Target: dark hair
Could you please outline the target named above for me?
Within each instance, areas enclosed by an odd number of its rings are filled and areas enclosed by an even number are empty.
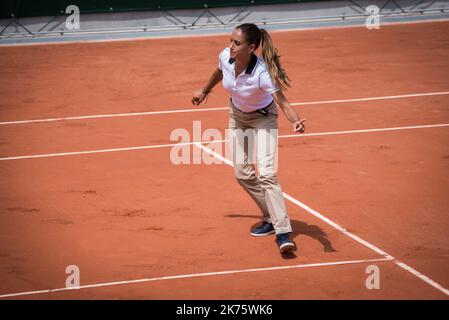
[[[259,28],[254,24],[249,23],[245,23],[240,25],[235,28],[240,29],[245,39],[248,44],[255,44],[255,49],[257,49],[262,42],[262,56],[264,60],[268,67],[269,72],[271,76],[275,81],[282,89],[286,89],[291,86],[291,82],[288,76],[285,71],[281,66],[280,61],[280,55],[278,55],[277,50],[274,46],[271,37],[265,29]]]

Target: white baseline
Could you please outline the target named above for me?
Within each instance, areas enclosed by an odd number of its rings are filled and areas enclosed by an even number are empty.
[[[116,152],[152,149],[196,144],[198,142],[187,142],[183,143],[174,143],[155,145],[139,146],[119,148],[100,149],[96,150],[81,151],[57,153],[29,155],[4,157],[0,158],[0,161],[4,161],[39,158],[57,157],[68,156],[92,154]],[[395,127],[385,128],[365,129],[341,131],[328,132],[301,134],[279,135],[278,138],[292,138],[296,137],[298,138],[316,136],[339,135],[365,133],[395,131],[417,129],[422,129],[444,127],[448,127],[449,123],[445,123],[443,124],[422,125],[414,126]],[[214,140],[210,141],[200,141],[203,143],[221,143],[229,141],[227,140]]]
[[[60,292],[67,291],[91,288],[139,283],[187,278],[191,278],[211,276],[227,275],[232,274],[257,272],[282,270],[304,268],[319,267],[332,266],[345,265],[366,263],[387,261],[390,259],[384,258],[380,258],[378,259],[354,260],[307,264],[303,264],[284,266],[267,267],[250,269],[244,269],[224,271],[201,273],[159,277],[120,281],[101,283],[96,284],[84,285],[77,287],[61,288],[53,289],[22,292],[6,294],[1,294],[0,298],[8,298],[20,296]]]
[[[63,121],[76,120],[99,119],[105,118],[134,117],[138,116],[159,115],[165,114],[184,113],[197,112],[216,111],[227,110],[229,107],[215,107],[211,108],[197,108],[187,109],[165,110],[159,111],[139,112],[129,113],[107,114],[92,115],[76,116],[28,120],[23,120],[0,122],[0,125],[11,125],[24,124],[39,123]],[[347,102],[382,100],[406,98],[441,95],[448,95],[449,91],[442,91],[440,92],[420,93],[399,95],[359,98],[349,99],[302,102],[291,103],[292,106],[299,106],[323,104],[329,104]]]

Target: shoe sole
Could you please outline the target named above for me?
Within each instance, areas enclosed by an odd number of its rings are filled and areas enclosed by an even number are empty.
[[[280,246],[280,250],[281,254],[291,253],[296,250],[296,246],[292,243],[286,243]]]
[[[266,236],[273,234],[275,234],[275,231],[273,230],[267,233],[258,233],[258,234],[251,232],[251,235],[255,237],[259,237]]]

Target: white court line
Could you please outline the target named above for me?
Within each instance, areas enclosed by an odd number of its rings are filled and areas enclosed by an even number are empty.
[[[165,110],[160,111],[138,112],[130,113],[108,114],[93,115],[52,118],[29,120],[23,120],[0,122],[0,125],[26,124],[33,123],[64,121],[75,120],[107,118],[120,117],[141,116],[178,113],[199,112],[213,111],[228,110],[228,107],[216,107],[212,108],[199,108],[187,109]],[[291,103],[292,106],[324,104],[340,103],[345,102],[370,101],[375,100],[381,100],[405,98],[441,95],[448,95],[449,91],[442,91],[440,92],[422,93],[401,95],[385,96],[362,98],[347,99],[304,102]]]
[[[444,91],[440,92],[425,93],[411,94],[400,95],[386,96],[375,97],[361,98],[349,99],[335,100],[331,100],[321,101],[311,102],[293,103],[290,105],[302,105],[323,104],[347,102],[365,101],[378,100],[397,99],[402,98],[419,97],[424,96],[445,95],[449,94],[449,91]]]
[[[25,159],[42,158],[55,157],[102,153],[139,150],[170,147],[196,144],[198,142],[187,142],[183,143],[177,143],[154,145],[140,146],[120,148],[104,149],[84,151],[57,153],[33,155],[18,156],[6,157],[0,158],[0,161],[16,160]],[[315,136],[340,135],[345,134],[364,133],[379,132],[405,130],[418,129],[445,127],[449,126],[449,122],[444,124],[422,125],[416,126],[394,127],[387,128],[367,129],[342,131],[314,133],[302,134],[280,135],[277,137],[279,138],[306,137]],[[214,140],[210,141],[200,141],[203,143],[221,143],[229,141],[227,140]]]
[[[45,154],[36,155],[22,156],[8,157],[0,158],[0,161],[14,160],[25,159],[42,158],[53,157],[67,156],[78,155],[88,154],[105,153],[113,152],[128,151],[137,150],[152,149],[157,148],[172,147],[176,145],[180,146],[185,145],[191,145],[194,143],[192,142],[188,143],[168,144],[153,145],[143,146],[129,147],[121,148],[103,149],[86,151],[70,152],[59,153]]]
[[[288,200],[331,226],[364,246],[381,255],[388,260],[392,260],[395,264],[419,278],[440,291],[449,296],[449,290],[445,288],[430,278],[390,255],[376,246],[348,231],[344,228],[315,210],[284,192],[283,193],[284,197]],[[232,162],[219,154],[197,142],[195,145],[203,150],[229,165],[233,166]]]
[[[319,263],[284,266],[268,267],[249,269],[245,269],[225,271],[201,273],[180,275],[149,278],[121,281],[85,285],[74,288],[63,288],[44,290],[33,291],[5,294],[0,295],[0,298],[7,298],[27,295],[31,295],[67,291],[71,291],[75,290],[100,287],[120,285],[137,283],[158,281],[191,278],[224,275],[255,272],[280,270],[304,268],[319,267],[344,265],[357,264],[386,261],[391,260],[387,258],[381,258],[377,259],[355,260],[320,263]]]
[[[51,122],[73,120],[92,119],[105,118],[120,117],[137,116],[156,115],[161,114],[184,113],[193,112],[214,111],[227,110],[229,107],[216,107],[214,108],[201,108],[187,109],[167,110],[161,111],[139,112],[131,113],[109,114],[96,115],[82,116],[64,117],[56,118],[40,119],[32,120],[24,120],[4,122],[0,122],[0,126],[1,125],[23,124],[32,123]]]

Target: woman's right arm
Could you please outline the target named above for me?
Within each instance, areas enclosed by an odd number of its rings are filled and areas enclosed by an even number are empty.
[[[195,105],[199,105],[206,97],[215,86],[217,84],[221,81],[223,77],[222,70],[221,70],[217,67],[213,72],[209,80],[206,85],[202,89],[198,90],[193,93],[192,102]]]

